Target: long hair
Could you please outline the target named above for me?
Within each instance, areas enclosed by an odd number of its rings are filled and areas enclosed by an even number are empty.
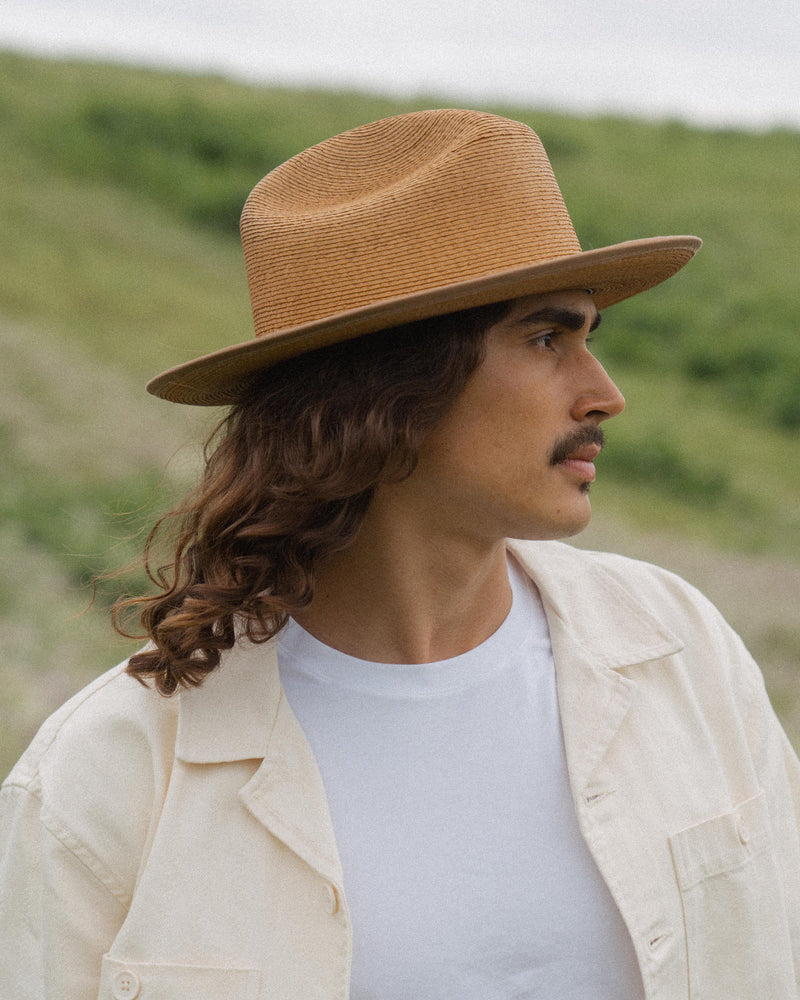
[[[199,685],[241,633],[256,643],[277,635],[292,613],[307,607],[314,595],[315,569],[323,558],[346,547],[354,538],[376,489],[383,483],[402,480],[413,472],[425,434],[440,420],[484,357],[486,330],[505,313],[507,305],[499,303],[425,320],[314,351],[267,369],[249,385],[206,443],[204,471],[194,491],[155,524],[146,542],[144,559],[148,575],[160,593],[117,601],[112,615],[116,630],[129,637],[149,638],[149,645],[129,659],[128,672],[144,683],[150,677],[161,694],[171,694],[180,686]],[[143,632],[133,636],[120,622],[137,611]],[[172,554],[165,564],[153,567],[157,540]]]

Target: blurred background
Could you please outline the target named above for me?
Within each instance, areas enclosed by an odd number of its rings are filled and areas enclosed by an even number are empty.
[[[136,561],[150,523],[193,482],[202,441],[222,414],[167,404],[144,393],[146,379],[173,364],[253,335],[236,224],[243,200],[263,174],[296,151],[337,132],[386,115],[425,107],[472,106],[524,120],[541,134],[585,249],[654,234],[697,233],[706,242],[699,256],[672,282],[608,311],[595,347],[629,399],[627,412],[611,424],[593,496],[594,523],[574,544],[613,549],[669,566],[708,592],[744,638],[763,667],[774,706],[799,747],[800,577],[800,354],[796,263],[800,255],[800,8],[783,0],[766,7],[744,0],[661,4],[576,2],[481,5],[475,0],[389,6],[367,0],[292,3],[120,0],[5,0],[0,28],[0,328],[4,358],[0,370],[0,556],[4,570],[0,583],[0,773],[5,774],[47,714],[82,685],[137,647],[112,634],[107,607],[121,589],[136,592],[147,585]],[[132,566],[117,580],[100,582],[92,605],[93,576]]]

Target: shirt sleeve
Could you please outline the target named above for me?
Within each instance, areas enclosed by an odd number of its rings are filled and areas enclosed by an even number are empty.
[[[36,791],[19,784],[9,783],[3,788],[0,802],[0,996],[23,1000],[97,1000],[101,960],[125,919],[125,907],[106,882],[97,864],[72,834],[47,814]]]

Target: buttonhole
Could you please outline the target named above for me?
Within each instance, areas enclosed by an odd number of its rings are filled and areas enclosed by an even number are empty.
[[[611,789],[589,794],[585,796],[585,801],[588,805],[592,805],[605,798],[615,793],[615,790]]]

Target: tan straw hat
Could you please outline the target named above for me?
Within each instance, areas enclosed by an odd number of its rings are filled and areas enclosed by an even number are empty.
[[[420,319],[538,292],[589,288],[599,310],[665,281],[686,264],[701,244],[695,236],[677,236],[642,239],[582,252],[548,159],[537,135],[526,125],[489,114],[465,110],[430,110],[394,117],[354,129],[300,153],[268,174],[251,192],[241,216],[241,233],[255,325],[255,338],[167,370],[147,384],[151,393],[176,402],[206,405],[233,403],[256,372],[281,360],[337,342]]]

